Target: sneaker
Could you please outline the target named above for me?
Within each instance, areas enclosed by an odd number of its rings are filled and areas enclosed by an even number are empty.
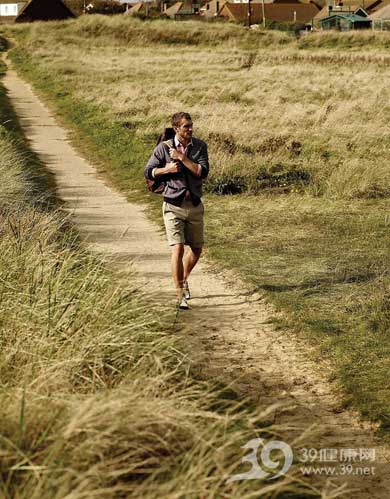
[[[184,281],[183,286],[184,292],[184,296],[186,300],[192,299],[191,298],[191,296],[188,283],[187,281]]]
[[[183,296],[179,303],[179,309],[185,310],[189,310],[190,308],[185,297],[186,296]]]

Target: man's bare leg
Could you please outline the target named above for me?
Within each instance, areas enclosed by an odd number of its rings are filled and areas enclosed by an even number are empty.
[[[194,248],[190,247],[184,258],[183,267],[183,277],[185,282],[188,278],[191,272],[197,263],[200,257],[202,252],[202,248]]]
[[[176,291],[178,299],[181,300],[183,295],[184,267],[183,266],[184,244],[179,243],[172,246],[171,263],[171,267],[173,279],[176,287]]]

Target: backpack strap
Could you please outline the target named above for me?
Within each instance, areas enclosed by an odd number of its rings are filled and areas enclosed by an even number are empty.
[[[164,144],[169,148],[175,148],[174,140],[172,139],[168,139],[170,140],[163,141],[163,145]]]

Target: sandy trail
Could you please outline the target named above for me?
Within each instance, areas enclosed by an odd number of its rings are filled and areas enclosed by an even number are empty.
[[[370,426],[360,422],[356,414],[341,408],[340,398],[325,376],[325,366],[319,366],[311,360],[313,356],[306,345],[282,331],[275,331],[269,321],[274,312],[259,295],[250,293],[238,279],[227,278],[213,272],[203,264],[198,266],[191,277],[191,287],[193,291],[192,311],[180,313],[180,318],[188,325],[188,345],[194,364],[203,374],[225,382],[232,382],[233,386],[256,400],[263,400],[267,403],[286,403],[295,407],[286,412],[276,411],[275,418],[276,423],[296,425],[303,430],[314,424],[318,426],[321,433],[311,440],[312,448],[345,449],[376,448],[376,462],[364,462],[359,466],[375,466],[375,473],[367,476],[342,476],[331,478],[336,483],[348,482],[349,487],[356,488],[347,497],[359,499],[390,498],[390,475],[389,452],[375,436]],[[69,144],[66,130],[59,126],[50,112],[29,87],[10,69],[4,80],[8,93],[31,147],[55,176],[58,196],[64,201],[64,208],[71,213],[80,232],[94,250],[115,261],[124,272],[134,265],[144,285],[173,299],[169,260],[169,250],[161,231],[145,215],[145,210],[141,205],[129,203],[123,195],[113,190],[97,177],[94,167],[86,162]],[[297,433],[291,432],[291,440]],[[237,456],[238,464],[242,456]]]

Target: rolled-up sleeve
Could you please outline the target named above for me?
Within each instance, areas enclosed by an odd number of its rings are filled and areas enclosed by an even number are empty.
[[[146,179],[152,180],[154,179],[153,172],[156,168],[161,168],[165,166],[165,156],[163,148],[163,144],[159,144],[154,150],[147,163],[144,169],[144,175]]]
[[[201,167],[201,171],[200,178],[204,179],[207,178],[209,171],[208,149],[206,144],[203,144],[202,147],[200,154],[197,160],[197,162],[200,166]]]

